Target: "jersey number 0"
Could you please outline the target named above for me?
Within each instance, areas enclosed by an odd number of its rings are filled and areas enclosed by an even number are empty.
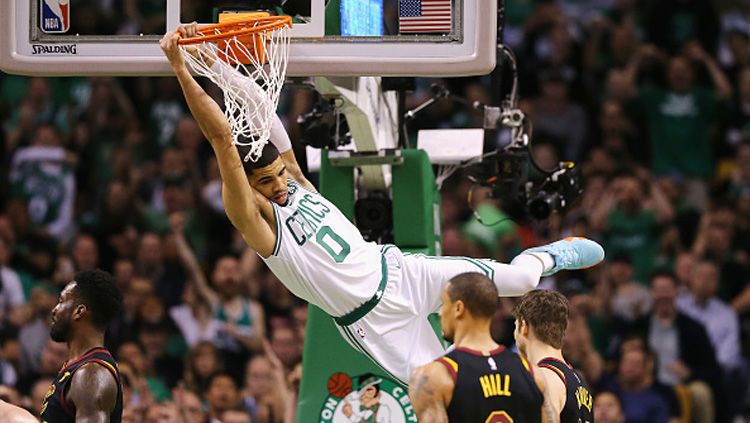
[[[316,242],[326,250],[329,255],[333,258],[336,263],[340,263],[343,262],[350,252],[351,248],[349,244],[331,229],[331,227],[326,225],[320,228],[316,235]],[[338,247],[336,250],[332,245],[334,242]]]

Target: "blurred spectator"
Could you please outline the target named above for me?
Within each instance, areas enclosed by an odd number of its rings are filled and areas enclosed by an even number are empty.
[[[181,334],[190,349],[200,341],[209,341],[213,339],[215,335],[215,327],[213,323],[210,306],[206,302],[201,299],[196,287],[195,283],[187,283],[183,291],[183,303],[169,308],[169,313],[174,323],[179,329]]]
[[[296,333],[291,325],[287,323],[281,323],[272,328],[271,332],[270,343],[272,350],[276,354],[286,370],[289,371],[298,363],[301,358],[302,353],[302,349],[298,339]]]
[[[640,177],[633,174],[625,174],[616,178],[591,212],[591,222],[594,230],[604,230],[608,254],[612,255],[622,251],[628,253],[632,260],[634,271],[634,279],[642,283],[646,283],[649,275],[652,271],[659,246],[659,230],[661,225],[671,220],[674,213],[670,204],[666,199],[658,185],[649,178],[647,172],[640,171]]]
[[[534,123],[535,134],[539,136],[543,135],[554,140],[558,149],[563,152],[562,159],[567,160],[577,160],[581,158],[587,139],[588,118],[583,108],[569,99],[569,87],[570,81],[566,79],[564,75],[555,70],[549,70],[543,73],[541,87],[541,97],[535,100],[533,107],[532,119]]]
[[[653,308],[651,314],[637,321],[630,327],[629,332],[639,336],[646,341],[649,348],[654,352],[656,359],[655,380],[664,385],[672,387],[683,385],[687,387],[694,405],[693,411],[696,421],[706,422],[715,421],[724,421],[724,400],[720,377],[720,369],[709,337],[704,328],[700,323],[678,311],[676,304],[678,292],[675,276],[671,272],[659,271],[651,277],[651,294],[653,301]],[[715,420],[714,412],[718,418]]]
[[[36,128],[30,145],[18,149],[13,156],[9,178],[13,197],[23,202],[26,206],[29,217],[36,230],[48,233],[59,241],[68,241],[73,234],[73,204],[76,193],[76,182],[74,177],[75,159],[63,148],[62,139],[56,128],[50,125],[43,125]]]
[[[140,338],[146,352],[146,359],[154,370],[158,378],[165,383],[168,388],[174,388],[182,376],[183,372],[182,363],[179,356],[175,356],[177,351],[171,351],[170,349],[173,338],[171,336],[171,327],[166,320],[162,319],[158,321],[145,323],[140,326]]]
[[[647,289],[642,285],[632,280],[633,272],[632,260],[626,252],[615,253],[607,264],[604,272],[605,278],[601,283],[607,284],[610,287],[605,296],[605,300],[609,298],[609,305],[612,315],[625,321],[631,322],[650,312],[651,306],[651,298]]]
[[[13,356],[16,342],[9,331],[5,330],[0,330],[0,385],[15,387],[18,380],[18,372],[15,365]]]
[[[170,393],[165,384],[156,374],[156,370],[153,363],[147,358],[147,352],[144,346],[140,342],[134,341],[127,341],[120,345],[117,354],[118,363],[123,363],[127,364],[130,370],[131,384],[140,389],[139,396],[143,398],[150,397],[157,402],[161,402],[169,399]]]
[[[626,423],[668,423],[679,417],[679,410],[671,407],[667,398],[655,387],[652,375],[654,363],[653,355],[642,346],[623,348],[617,370],[617,376],[608,382],[603,382],[602,388],[616,393],[621,400]]]
[[[145,418],[145,423],[169,423],[178,421],[178,411],[175,405],[170,402],[164,402],[162,403],[155,403],[150,405],[147,410]]]
[[[221,418],[221,423],[253,423],[250,415],[247,411],[243,410],[236,409],[234,410],[227,410],[222,413]]]
[[[740,404],[746,395],[748,381],[747,368],[741,357],[739,337],[740,333],[738,316],[730,306],[716,297],[719,279],[719,270],[714,262],[702,261],[696,264],[693,270],[689,285],[689,291],[680,296],[676,303],[679,311],[701,323],[705,328],[716,354],[717,363],[721,366],[725,391],[728,396],[727,403],[731,405],[729,416],[733,418],[742,411],[735,406]]]
[[[230,375],[226,373],[216,373],[209,378],[208,385],[204,397],[209,406],[208,417],[211,423],[220,423],[222,415],[225,411],[235,409],[241,402],[239,392],[234,378]]]
[[[244,406],[257,421],[270,423],[283,422],[291,399],[286,384],[285,371],[279,359],[271,351],[271,355],[258,355],[249,360],[245,372],[245,385],[242,391]]]
[[[209,380],[212,374],[222,371],[224,368],[219,351],[211,342],[205,341],[201,341],[194,346],[187,354],[183,380],[187,389],[202,394],[208,387]]]
[[[30,366],[25,369],[18,381],[17,387],[20,392],[25,394],[29,394],[35,382],[41,378],[50,378],[54,379],[67,358],[67,354],[68,350],[65,344],[55,342],[48,338],[46,343],[41,351],[41,355],[36,367]]]
[[[204,423],[206,417],[199,397],[194,392],[181,388],[177,388],[173,391],[172,395],[174,402],[177,407],[180,417],[180,421],[186,423]]]
[[[38,415],[46,395],[48,391],[50,386],[53,382],[53,378],[41,378],[35,382],[31,390],[30,397],[30,406],[34,412],[35,415]]]
[[[617,395],[610,391],[601,391],[595,396],[594,403],[594,420],[599,423],[625,423],[625,417],[621,401]]]
[[[84,233],[80,233],[74,238],[72,249],[72,257],[75,272],[94,269],[98,267],[99,259],[98,245],[95,239],[90,235]]]
[[[254,300],[244,297],[240,271],[239,261],[231,256],[220,257],[214,265],[211,275],[212,288],[208,283],[183,233],[183,221],[181,215],[172,215],[170,218],[173,229],[173,234],[180,257],[200,298],[211,312],[212,321],[210,329],[213,343],[223,352],[229,368],[235,368],[243,364],[248,351],[256,352],[262,349],[261,341],[265,335],[265,318],[262,307]],[[200,330],[200,326],[195,325],[192,330]],[[197,332],[190,336],[201,337]]]
[[[643,86],[638,91],[638,109],[643,112],[648,127],[651,150],[652,171],[657,175],[666,175],[675,172],[689,178],[686,192],[689,202],[700,210],[706,209],[707,193],[706,181],[712,175],[711,127],[715,120],[718,102],[731,98],[731,85],[713,58],[697,43],[686,44],[684,54],[667,57],[653,46],[643,45],[627,66],[625,77],[628,85],[633,88],[638,71],[645,59],[658,59],[666,63],[667,88],[650,85]],[[709,73],[715,90],[711,90],[694,85],[695,76],[694,61],[702,64]],[[628,91],[635,94],[635,87]]]
[[[0,236],[0,328],[5,328],[9,324],[18,325],[19,323],[17,316],[25,302],[25,298],[19,275],[13,268],[9,267],[12,247],[6,239]]]
[[[40,360],[44,361],[44,353],[45,345],[49,346],[49,337],[51,322],[51,312],[58,300],[59,290],[48,283],[40,283],[32,289],[31,301],[27,309],[28,316],[25,320],[18,333],[19,338],[22,351],[22,362],[24,371],[38,371],[40,367]]]

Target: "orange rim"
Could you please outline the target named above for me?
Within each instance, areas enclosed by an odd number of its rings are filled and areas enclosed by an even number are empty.
[[[289,16],[268,16],[266,17],[252,17],[240,20],[231,20],[226,22],[210,25],[200,28],[198,36],[185,38],[182,38],[177,42],[182,45],[196,44],[204,42],[219,41],[228,39],[237,36],[242,36],[280,29],[284,27],[292,27],[292,18]],[[212,33],[218,29],[223,31],[220,33]],[[205,32],[212,32],[209,35]],[[249,27],[247,25],[254,25]]]

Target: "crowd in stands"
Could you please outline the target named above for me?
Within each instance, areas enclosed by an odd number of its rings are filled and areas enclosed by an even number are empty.
[[[527,247],[578,234],[602,242],[608,256],[605,264],[583,271],[566,272],[541,280],[541,287],[559,290],[569,298],[572,309],[563,353],[595,389],[596,422],[744,422],[749,380],[750,334],[750,1],[672,0],[507,0],[504,39],[516,54],[520,72],[520,106],[533,123],[532,154],[539,167],[548,171],[564,160],[575,160],[582,170],[585,189],[577,203],[541,222],[530,219],[516,208],[487,197],[472,204],[482,215],[513,218],[491,227],[477,222],[466,199],[473,184],[458,172],[442,188],[443,254],[488,257],[507,262]],[[235,232],[223,212],[219,172],[209,146],[187,108],[175,78],[37,78],[0,74],[0,180],[0,398],[36,412],[51,381],[66,358],[66,347],[49,340],[50,314],[61,288],[80,270],[102,268],[113,273],[124,295],[124,311],[108,330],[107,344],[119,363],[125,390],[125,422],[294,422],[308,307],[290,294]],[[423,128],[482,127],[481,113],[443,98],[409,124],[411,139]],[[429,85],[437,81],[471,102],[491,103],[489,76],[439,80],[419,78],[417,90],[408,94],[406,107],[414,107],[430,96]],[[305,159],[296,117],[309,111],[314,100],[311,90],[290,86],[284,92],[278,109],[303,164]],[[492,331],[499,343],[512,344],[514,299],[502,298]],[[505,146],[508,137],[501,130],[487,149]],[[206,82],[211,95],[220,100],[221,92]]]

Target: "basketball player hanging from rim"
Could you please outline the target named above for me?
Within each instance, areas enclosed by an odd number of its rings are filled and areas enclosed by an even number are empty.
[[[571,238],[524,251],[509,264],[463,257],[435,257],[403,253],[395,246],[366,242],[356,227],[303,176],[292,151],[289,138],[275,113],[270,138],[257,161],[245,160],[247,149],[233,145],[230,124],[221,109],[191,76],[178,43],[181,37],[193,37],[197,32],[197,24],[180,25],[162,38],[160,44],[176,75],[190,110],[216,154],[222,180],[222,193],[227,216],[249,246],[259,254],[270,269],[292,293],[320,308],[334,319],[341,334],[352,346],[376,363],[393,377],[406,384],[413,369],[442,355],[445,350],[426,318],[440,308],[443,285],[456,275],[471,271],[483,273],[493,280],[501,296],[518,296],[536,287],[541,276],[553,274],[560,270],[590,267],[603,260],[604,251],[597,243],[583,238]],[[215,71],[235,80],[234,87],[245,87],[249,96],[259,91],[253,81],[236,72],[225,62],[208,63]]]

